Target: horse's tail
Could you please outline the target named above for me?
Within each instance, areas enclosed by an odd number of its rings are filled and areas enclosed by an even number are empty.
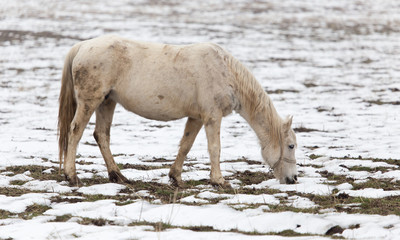
[[[69,52],[65,60],[64,65],[62,76],[61,87],[59,99],[58,127],[59,155],[60,168],[59,171],[61,171],[63,160],[67,155],[69,134],[70,130],[70,126],[75,114],[77,106],[74,91],[72,71],[72,63],[79,49],[79,45],[75,45]]]

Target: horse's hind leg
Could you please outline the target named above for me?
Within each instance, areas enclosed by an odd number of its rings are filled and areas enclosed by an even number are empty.
[[[183,187],[183,183],[181,178],[181,174],[184,160],[185,160],[186,156],[190,150],[198,133],[203,125],[201,120],[197,120],[192,118],[188,118],[185,129],[184,134],[181,140],[180,145],[179,151],[175,161],[171,167],[170,169],[169,176],[171,180],[172,180],[174,184],[180,187]]]
[[[109,176],[110,182],[123,183],[129,183],[128,179],[123,176],[120,171],[113,158],[110,148],[110,130],[116,102],[109,98],[103,101],[96,111],[96,124],[94,133],[94,137],[99,147],[106,164]]]
[[[77,146],[82,136],[84,130],[91,117],[97,106],[96,101],[90,101],[86,102],[78,100],[77,107],[74,117],[71,123],[71,129],[69,133],[68,142],[68,148],[64,163],[64,170],[65,176],[72,186],[77,186],[81,184],[77,176],[75,162]]]

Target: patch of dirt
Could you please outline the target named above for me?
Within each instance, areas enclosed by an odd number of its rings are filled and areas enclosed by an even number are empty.
[[[298,90],[286,89],[282,89],[270,90],[266,89],[265,92],[266,90],[267,94],[276,94],[291,93],[299,93],[299,91]]]
[[[71,203],[76,203],[84,201],[84,199],[73,197],[74,196],[76,195],[66,195],[64,196],[55,196],[50,199],[52,201],[50,202],[56,203],[60,203],[64,202]],[[71,197],[67,197],[67,196],[71,196]]]
[[[341,234],[344,230],[343,228],[337,225],[333,227],[328,230],[325,235],[327,235],[331,236],[335,234]]]
[[[52,208],[49,207],[44,205],[34,204],[29,206],[28,206],[25,211],[17,215],[21,218],[25,220],[28,220],[41,215],[46,211]]]
[[[170,160],[163,158],[157,158],[153,157],[153,159],[149,160],[144,159],[144,160],[141,161],[150,162],[162,162],[171,163],[175,161],[175,159],[171,160]]]
[[[319,146],[316,145],[312,146],[302,146],[308,149],[313,150],[320,148]]]
[[[106,219],[100,218],[99,219],[83,218],[82,220],[78,221],[79,224],[86,225],[88,225],[103,226],[108,225],[114,225],[116,224],[112,221]]]
[[[319,132],[323,132],[320,130],[311,128],[307,128],[302,126],[298,127],[292,129],[297,133],[300,133],[317,132],[315,131]]]
[[[110,183],[109,179],[94,175],[92,178],[85,178],[81,179],[81,181],[84,185],[85,186],[89,186],[97,184],[103,184]]]
[[[163,128],[167,127],[167,128],[172,126],[167,124],[168,125],[158,124],[156,125],[149,125],[149,127],[156,128]]]
[[[53,169],[52,173],[44,173],[42,172],[49,169],[49,167],[45,167],[36,165],[30,165],[28,166],[17,166],[7,167],[6,170],[7,171],[13,172],[15,174],[22,174],[28,171],[31,172],[29,176],[38,180],[54,180],[58,182],[64,181],[65,179],[63,175],[58,174],[58,168],[54,167],[50,168]]]
[[[251,160],[245,157],[241,157],[243,158],[239,158],[235,160],[225,160],[222,162],[227,163],[242,162],[244,162],[250,165],[263,165],[264,163],[259,161]]]
[[[156,166],[146,165],[132,164],[126,163],[128,164],[120,164],[118,165],[120,169],[129,169],[146,170],[152,170],[159,169],[168,168],[171,166],[169,165],[164,164],[161,166]]]
[[[369,105],[400,105],[400,101],[390,101],[374,100],[369,100],[364,102],[369,103]]]
[[[25,189],[9,187],[0,187],[0,195],[10,196],[11,197],[17,197],[25,194],[34,192],[38,192],[39,191],[34,191]]]
[[[312,88],[317,87],[319,86],[311,82],[306,82],[302,84],[307,88]]]
[[[354,190],[357,190],[366,188],[383,189],[384,191],[399,190],[400,190],[400,181],[392,181],[392,179],[377,179],[369,178],[368,181],[360,183],[355,184],[354,182],[353,185]]]
[[[13,216],[15,216],[15,214],[11,213],[11,212],[0,209],[0,219],[5,219],[9,218]]]
[[[237,179],[241,181],[243,185],[247,185],[258,184],[262,182],[270,179],[274,179],[273,173],[271,172],[252,172],[247,170],[243,172],[238,172],[232,177],[229,178]]]
[[[66,215],[56,216],[56,218],[50,222],[66,222],[72,218],[72,215],[68,214]]]
[[[334,109],[334,107],[331,108],[319,106],[319,107],[316,108],[318,112],[332,112]]]

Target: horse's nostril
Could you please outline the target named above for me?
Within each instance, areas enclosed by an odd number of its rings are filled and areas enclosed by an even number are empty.
[[[295,182],[296,181],[292,178],[290,178],[286,177],[286,183],[289,184],[294,184]]]
[[[293,179],[297,182],[298,180],[297,175],[294,175]]]

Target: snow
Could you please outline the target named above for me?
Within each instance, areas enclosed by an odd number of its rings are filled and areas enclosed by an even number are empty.
[[[288,198],[288,203],[285,205],[290,206],[297,208],[302,208],[304,209],[315,208],[319,206],[317,205],[309,199],[307,198],[296,196],[292,196]]]
[[[245,187],[250,188],[262,189],[267,187],[269,188],[276,189],[287,192],[298,192],[308,194],[324,195],[328,195],[332,193],[332,191],[337,187],[330,185],[324,183],[329,182],[324,178],[320,178],[314,177],[308,178],[302,177],[298,179],[298,183],[290,185],[284,185],[280,184],[278,180],[274,179],[269,179],[271,180],[264,181],[259,184],[254,184]]]
[[[235,194],[237,195],[233,195],[230,199],[222,200],[221,203],[232,204],[271,204],[275,205],[280,203],[280,201],[273,196],[271,195],[263,194],[257,195]]]
[[[345,183],[341,184],[337,186],[336,185],[336,189],[341,190],[349,190],[353,188],[353,186],[349,183]]]
[[[179,205],[175,204],[159,205],[154,205],[147,202],[138,202],[123,206],[116,206],[113,201],[105,200],[90,204],[86,203],[62,204],[44,213],[47,215],[59,215],[71,214],[81,217],[104,218],[121,223],[127,223],[131,221],[142,221],[157,222],[162,221],[175,226],[213,226],[214,229],[224,231],[232,229],[236,229],[240,231],[250,232],[254,231],[261,232],[282,231],[288,229],[292,229],[300,233],[324,234],[329,229],[335,225],[345,226],[349,226],[356,221],[361,225],[360,228],[368,228],[369,224],[373,223],[377,225],[376,229],[380,234],[390,225],[399,221],[399,216],[389,216],[383,217],[375,215],[356,215],[354,218],[347,214],[341,213],[318,214],[318,215],[287,212],[277,213],[270,213],[255,209],[238,211],[221,204],[214,205],[192,206]],[[378,224],[379,218],[383,221]],[[212,218],[208,217],[212,212]],[[347,218],[348,216],[349,220],[342,220]]]
[[[196,198],[196,197],[192,195],[193,196],[190,196],[180,199],[180,202],[183,203],[197,203],[202,204],[209,203],[209,201],[202,199]]]
[[[332,227],[332,223],[322,216],[307,214],[300,214],[288,212],[278,213],[266,213],[261,209],[256,210],[255,214],[253,209],[239,211],[235,210],[223,204],[211,205],[193,206],[172,204],[162,205],[154,205],[147,202],[138,202],[123,206],[116,206],[113,201],[107,200],[103,200],[91,204],[87,203],[61,204],[45,212],[45,214],[59,216],[67,214],[71,214],[75,216],[94,218],[94,219],[103,218],[108,219],[123,224],[127,224],[133,221],[164,222],[176,226],[213,226],[214,229],[224,231],[235,229],[246,232],[251,232],[256,231],[262,233],[266,233],[274,231],[281,231],[291,229],[301,232],[306,232],[314,234],[324,234],[328,229]],[[208,216],[212,212],[212,219]]]
[[[49,199],[56,195],[52,194],[33,193],[29,193],[16,197],[11,197],[3,195],[0,195],[0,209],[11,212],[12,213],[19,213],[24,212],[27,207],[34,204],[43,205],[50,205],[50,202],[51,203]]]
[[[29,181],[34,179],[25,174],[18,174],[10,177],[6,175],[10,175],[14,173],[11,172],[5,173],[6,174],[1,174],[0,177],[0,186],[7,186],[13,181]]]
[[[34,181],[30,181],[22,185],[23,188],[29,189],[33,191],[43,191],[61,193],[67,193],[72,192],[72,188],[67,186],[64,186],[58,183],[54,180],[41,181],[37,180],[32,180]],[[65,182],[64,185],[66,184]]]
[[[400,217],[396,215],[380,215],[347,213],[334,206],[356,212],[362,208],[359,202],[332,205],[327,208],[318,204],[317,197],[339,199],[347,195],[352,198],[400,200],[399,140],[400,58],[399,38],[400,6],[398,1],[346,1],[291,0],[285,1],[169,1],[77,1],[72,5],[67,1],[28,0],[24,1],[2,1],[0,11],[0,171],[0,213],[12,213],[0,221],[0,239],[28,239],[47,239],[288,239],[278,233],[287,230],[306,235],[289,239],[329,239],[325,234],[332,227],[339,226],[345,230],[335,235],[349,239],[396,239],[400,234]],[[123,168],[121,172],[130,180],[155,185],[154,189],[128,186],[113,183],[87,184],[77,189],[56,178],[58,170],[57,131],[58,98],[63,60],[71,46],[81,40],[109,33],[146,41],[185,44],[197,42],[214,42],[219,44],[247,66],[269,94],[280,116],[294,115],[294,127],[297,131],[298,149],[296,153],[299,173],[297,185],[281,185],[270,173],[271,169],[263,164],[257,138],[245,120],[235,113],[223,119],[221,131],[221,168],[223,176],[233,185],[233,191],[217,189],[208,184],[210,169],[205,132],[201,130],[183,168],[182,179],[186,181],[205,181],[200,185],[180,191],[177,196],[186,195],[175,202],[157,193],[170,189],[168,175],[169,167],[174,161],[185,124],[184,119],[166,123],[153,121],[136,116],[117,106],[111,130],[111,149],[117,164],[139,166]],[[95,118],[93,115],[83,135],[77,153],[77,172],[82,181],[108,177],[107,169],[93,137]],[[35,204],[48,206],[49,210],[28,220],[17,217]],[[391,184],[390,188],[356,188],[370,180]],[[85,225],[80,222],[86,219],[105,219],[105,226]],[[239,178],[249,172],[259,174],[266,179],[248,179],[249,183]],[[38,166],[39,170],[19,171],[17,166]],[[160,222],[174,226],[161,231],[154,228]],[[57,216],[70,216],[65,222],[54,222]],[[338,176],[348,182],[331,180],[330,175]],[[95,194],[100,200],[89,202]],[[281,207],[294,210],[276,211]],[[205,231],[194,231],[203,226]],[[248,235],[243,233],[256,233],[262,235]]]
[[[379,171],[374,174],[373,177],[379,179],[392,179],[392,181],[400,181],[400,170],[394,170],[396,171],[392,171],[383,173]]]
[[[383,174],[380,172],[371,173],[366,171],[351,171],[347,168],[358,167],[363,167],[372,169],[380,167],[389,168],[398,168],[398,165],[389,164],[385,162],[376,162],[369,160],[344,160],[334,159],[318,158],[311,162],[315,165],[322,166],[321,171],[325,170],[332,173],[339,175],[345,175],[352,178],[356,179],[379,178],[390,178],[397,179],[399,175],[395,174],[400,170],[396,170]]]
[[[222,194],[214,193],[209,191],[205,191],[200,193],[197,195],[197,197],[205,199],[209,199],[226,198],[230,198],[233,196],[229,194]]]
[[[347,194],[353,197],[375,198],[382,198],[392,196],[400,196],[400,190],[388,190],[386,191],[382,189],[366,188],[358,190],[345,190],[339,191],[338,195],[339,194],[343,194],[341,193]]]
[[[105,184],[98,184],[86,187],[82,187],[77,190],[77,192],[88,195],[97,195],[99,194],[104,195],[113,196],[117,195],[120,191],[126,188],[124,185],[112,183],[109,183]]]
[[[77,223],[70,222],[64,223],[50,223],[44,224],[37,219],[19,222],[14,225],[2,228],[0,235],[6,236],[12,234],[17,239],[26,239],[26,231],[19,231],[19,229],[29,226],[29,229],[35,230],[35,235],[30,236],[30,239],[63,238],[61,239],[82,239],[86,240],[95,239],[139,239],[143,240],[164,239],[175,239],[179,240],[192,239],[197,239],[201,240],[214,239],[251,240],[255,239],[276,240],[286,239],[288,238],[277,236],[257,236],[226,232],[198,232],[176,228],[166,230],[162,232],[153,232],[153,227],[145,226],[138,226],[128,227],[114,226],[100,227],[92,225],[81,225]],[[327,238],[312,236],[314,237],[295,237],[290,239],[297,240],[307,240],[314,239],[318,240]]]
[[[357,219],[358,224],[360,224],[360,227],[355,229],[346,229],[343,233],[344,238],[349,238],[370,239],[368,238],[377,239],[395,239],[399,236],[400,230],[397,228],[398,224],[398,216],[393,216],[365,215],[355,214],[351,215],[347,214],[332,214],[328,217],[334,220],[341,221],[342,226],[350,226],[354,224],[354,220]]]

